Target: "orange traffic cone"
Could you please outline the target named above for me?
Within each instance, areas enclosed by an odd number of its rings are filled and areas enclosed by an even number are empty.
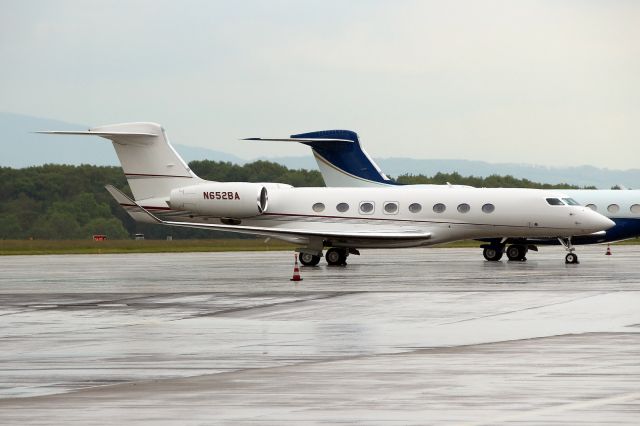
[[[610,246],[608,243],[607,249],[605,254],[609,256],[612,255],[611,248],[610,250]]]
[[[300,272],[298,264],[298,257],[296,253],[295,256],[294,254],[295,260],[294,266],[293,277],[289,280],[292,281],[301,281],[303,280],[300,275]]]

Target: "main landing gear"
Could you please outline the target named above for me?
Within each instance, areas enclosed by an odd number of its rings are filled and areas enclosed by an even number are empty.
[[[332,248],[328,250],[325,255],[325,258],[329,266],[341,266],[346,265],[346,260],[349,254],[349,250],[342,248]]]
[[[346,261],[349,254],[360,254],[358,250],[353,248],[334,248],[327,249],[325,256],[324,256],[329,266],[342,266],[346,265]],[[317,266],[321,260],[322,253],[315,254],[307,252],[300,252],[299,257],[300,263],[304,266]]]
[[[532,245],[516,244],[512,244],[505,249],[505,244],[494,244],[482,245],[483,251],[483,256],[488,261],[500,261],[505,253],[510,261],[527,261],[526,256],[530,248],[537,251],[537,247]]]
[[[506,251],[507,256],[510,261],[526,261],[526,255],[528,251],[528,247],[524,245],[515,244],[508,247]]]
[[[574,253],[575,249],[571,242],[571,237],[565,238],[557,237],[560,243],[569,253],[565,257],[565,264],[579,264],[578,256]]]
[[[319,264],[320,260],[320,256],[315,255],[308,253],[300,253],[299,256],[300,263],[305,266],[316,266]]]
[[[483,255],[487,261],[500,261],[503,255],[504,251],[504,246],[488,245],[483,247]]]

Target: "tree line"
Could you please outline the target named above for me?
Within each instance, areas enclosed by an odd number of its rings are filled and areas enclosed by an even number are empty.
[[[121,168],[89,165],[78,166],[47,164],[47,165],[17,169],[0,167],[0,239],[86,239],[95,234],[105,234],[111,239],[129,238],[136,233],[144,233],[147,238],[164,238],[169,235],[178,238],[214,238],[222,235],[229,238],[231,234],[181,228],[169,228],[158,225],[138,224],[118,205],[104,188],[105,184],[111,184],[130,195],[129,189]],[[300,187],[312,187],[325,186],[319,171],[300,169],[296,170],[268,161],[257,161],[243,165],[206,160],[189,162],[192,171],[204,179],[218,181],[278,182]],[[464,177],[457,173],[439,173],[430,177],[422,175],[402,175],[396,180],[403,184],[460,184],[482,187],[565,188],[579,188],[568,184],[549,185],[512,177],[493,175],[485,178],[472,176]]]
[[[477,187],[496,188],[512,188],[516,187],[521,188],[548,189],[597,189],[593,186],[581,187],[567,183],[551,184],[534,182],[527,179],[519,179],[509,175],[491,175],[486,177],[470,176],[461,176],[458,172],[448,173],[442,173],[440,172],[430,177],[423,175],[413,175],[407,174],[399,176],[396,181],[402,184],[445,184],[449,183],[453,184],[466,185]]]

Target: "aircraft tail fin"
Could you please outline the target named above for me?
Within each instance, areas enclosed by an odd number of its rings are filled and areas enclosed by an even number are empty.
[[[89,135],[102,137],[111,140],[126,176],[135,200],[160,199],[168,197],[172,189],[197,183],[200,179],[192,171],[172,146],[163,128],[158,124],[154,123],[138,122],[100,126],[84,131],[46,131],[37,133],[68,135]]]
[[[319,168],[327,186],[334,187],[371,187],[391,185],[397,185],[397,183],[387,177],[361,146],[357,133],[349,130],[325,130],[292,135],[287,139],[250,138],[246,140],[287,141],[302,143],[311,147]]]

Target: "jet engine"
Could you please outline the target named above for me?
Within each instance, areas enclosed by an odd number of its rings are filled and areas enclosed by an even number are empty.
[[[169,200],[169,204],[172,209],[189,211],[198,214],[229,218],[245,218],[260,215],[267,210],[268,200],[267,188],[262,184],[238,182],[234,183],[219,182],[178,188],[171,191]]]

